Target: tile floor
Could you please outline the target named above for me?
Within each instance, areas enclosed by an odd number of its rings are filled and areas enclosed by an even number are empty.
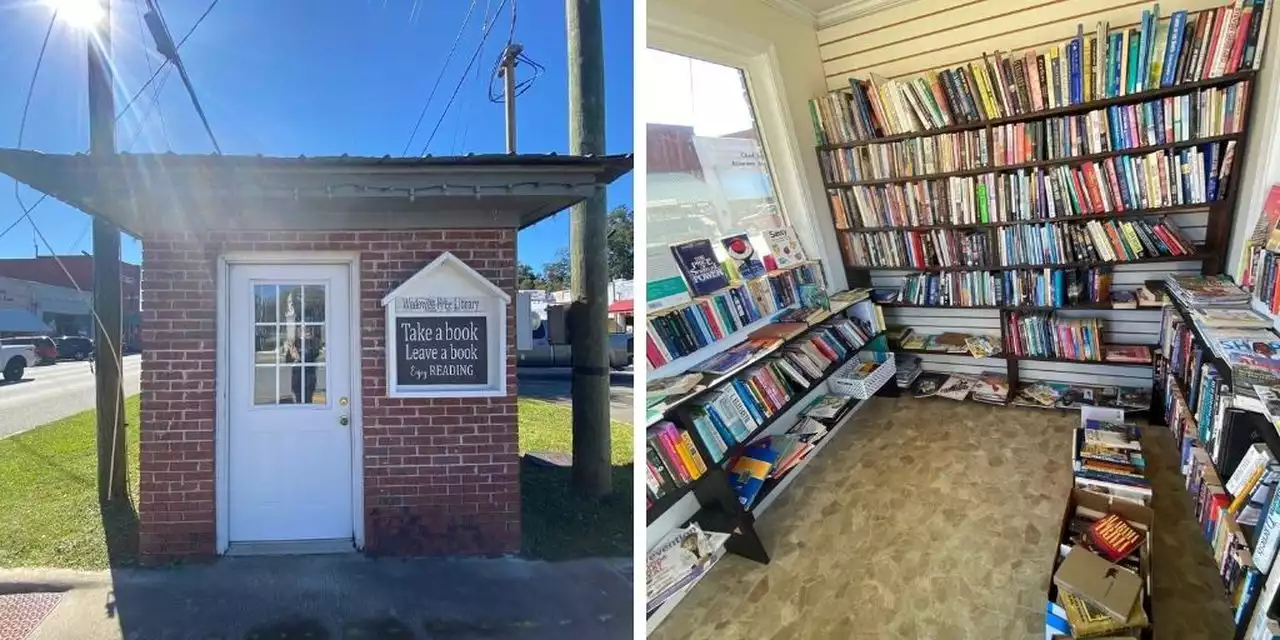
[[[1071,481],[1069,433],[1079,414],[933,399],[875,398],[846,426],[757,524],[773,560],[767,567],[729,554],[650,637],[658,639],[801,638],[1043,639],[1043,609],[1057,534]],[[1221,640],[1232,635],[1229,611],[1206,544],[1201,539],[1177,470],[1175,444],[1167,431],[1153,427],[1146,440],[1157,509],[1153,614],[1157,640]]]

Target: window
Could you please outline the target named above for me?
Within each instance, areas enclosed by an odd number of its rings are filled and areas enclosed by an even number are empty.
[[[701,238],[716,240],[731,233],[746,232],[753,234],[765,229],[785,226],[753,113],[744,72],[739,69],[649,48],[645,53],[647,63],[639,92],[646,99],[647,137],[647,185],[646,222],[648,233],[648,281],[680,275],[669,248],[670,244]]]
[[[325,364],[326,329],[325,321],[326,290],[323,284],[254,284],[254,328],[252,349],[254,353],[254,405],[308,404],[327,405],[327,372]]]

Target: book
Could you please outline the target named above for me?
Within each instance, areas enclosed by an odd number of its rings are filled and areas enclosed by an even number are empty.
[[[1001,373],[991,372],[983,372],[975,380],[971,390],[971,398],[978,402],[1002,405],[1008,401],[1009,387],[1007,376]]]
[[[1145,534],[1131,526],[1125,519],[1111,512],[1097,521],[1088,529],[1087,537],[1091,548],[1105,558],[1112,562],[1116,562],[1124,558],[1140,546],[1145,539]]]
[[[731,271],[736,275],[735,280],[752,280],[765,275],[764,264],[757,253],[754,245],[746,233],[739,233],[721,238],[721,242],[728,257],[727,263],[731,266]]]
[[[818,398],[802,411],[802,416],[820,419],[830,419],[834,418],[839,414],[852,398],[848,396],[833,394],[827,394]]]
[[[923,398],[936,395],[943,385],[946,383],[949,376],[946,374],[931,372],[923,372],[916,380],[912,388],[912,395],[916,398]]]
[[[750,446],[737,460],[730,465],[730,481],[738,496],[739,501],[745,509],[750,509],[772,468],[778,459],[778,453],[772,449],[767,441]]]
[[[938,390],[936,394],[940,397],[961,401],[967,398],[971,390],[976,385],[976,380],[969,376],[953,374],[946,381]]]
[[[1138,305],[1136,296],[1132,291],[1115,290],[1111,292],[1110,300],[1112,308],[1117,309],[1136,309]]]
[[[676,263],[694,295],[703,296],[714,293],[728,286],[729,282],[716,256],[710,240],[704,239],[695,239],[683,243],[673,244],[670,248]]]
[[[1104,345],[1104,360],[1111,362],[1140,363],[1151,363],[1151,347],[1140,345]]]
[[[776,265],[775,269],[785,269],[802,264],[806,261],[805,254],[792,229],[788,227],[767,229],[762,232],[763,237],[772,258]]]

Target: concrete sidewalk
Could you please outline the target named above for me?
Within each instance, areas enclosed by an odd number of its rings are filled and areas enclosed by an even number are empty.
[[[62,600],[27,640],[180,640],[371,639],[630,638],[633,634],[633,575],[630,561],[593,559],[555,563],[509,559],[398,560],[343,556],[224,558],[211,565],[158,569],[127,569],[110,572],[86,572],[63,570],[0,570],[0,593],[63,592]]]

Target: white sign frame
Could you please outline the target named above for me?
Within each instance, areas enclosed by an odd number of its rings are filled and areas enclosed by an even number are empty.
[[[508,359],[507,310],[511,296],[447,251],[384,297],[381,302],[385,312],[385,328],[386,392],[388,397],[407,398],[498,397],[507,395],[506,383]],[[486,367],[488,381],[483,384],[398,385],[397,318],[420,317],[448,317],[452,316],[485,316],[488,357]]]

